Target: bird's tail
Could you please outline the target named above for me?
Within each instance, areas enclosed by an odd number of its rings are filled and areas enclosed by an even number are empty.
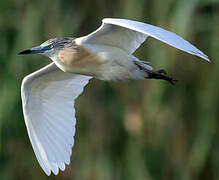
[[[134,61],[134,63],[138,66],[140,70],[142,70],[147,73],[147,76],[144,78],[149,79],[160,79],[165,80],[169,82],[173,85],[178,81],[168,76],[167,75],[166,71],[162,69],[158,70],[153,70],[153,68],[147,64],[142,61]]]

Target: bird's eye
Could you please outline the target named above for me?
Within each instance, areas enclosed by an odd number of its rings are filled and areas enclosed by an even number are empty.
[[[51,43],[48,47],[51,49],[54,47],[53,43],[52,45]]]

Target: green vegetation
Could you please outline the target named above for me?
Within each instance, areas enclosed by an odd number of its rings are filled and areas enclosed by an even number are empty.
[[[82,36],[96,29],[101,23],[101,19],[105,17],[118,17],[136,20],[153,24],[175,32],[191,42],[208,55],[213,63],[208,63],[195,56],[190,55],[150,38],[144,44],[135,54],[142,60],[150,60],[156,69],[165,68],[170,75],[179,80],[175,87],[166,82],[155,80],[133,81],[122,83],[107,83],[96,80],[92,80],[76,103],[77,115],[77,128],[71,164],[56,177],[52,175],[52,179],[97,180],[179,180],[219,180],[219,0],[214,0],[113,0],[79,1],[69,0],[50,0],[46,1],[42,0],[31,1],[23,0],[0,0],[0,121],[0,180],[29,179],[37,180],[48,179],[38,164],[29,141],[22,113],[20,94],[20,86],[23,77],[49,63],[48,58],[40,56],[17,56],[18,52],[27,48],[35,46],[50,38],[69,36]]]

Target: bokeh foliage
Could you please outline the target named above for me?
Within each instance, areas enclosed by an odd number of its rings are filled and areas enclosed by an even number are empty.
[[[124,179],[129,180],[165,180],[169,179],[180,180],[219,180],[219,174],[219,24],[219,0],[96,0],[90,1],[80,0],[39,0],[35,1],[21,0],[0,0],[0,7],[0,157],[0,180],[23,179],[47,179],[37,162],[29,141],[22,114],[20,94],[20,85],[23,77],[28,74],[49,63],[48,58],[40,56],[17,56],[18,51],[37,45],[50,38],[69,36],[82,36],[96,29],[101,23],[101,19],[105,17],[116,17],[136,20],[153,24],[175,32],[191,42],[206,53],[211,59],[212,63],[205,62],[199,58],[182,52],[150,38],[144,44],[135,54],[142,60],[150,60],[156,69],[163,68],[167,70],[169,74],[179,80],[176,86],[172,86],[166,82],[153,80],[133,81],[122,83],[110,83],[92,80],[76,103],[77,115],[77,128],[71,165],[57,176],[48,177],[53,179],[114,180]]]

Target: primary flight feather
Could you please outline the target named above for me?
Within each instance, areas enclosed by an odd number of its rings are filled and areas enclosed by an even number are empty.
[[[102,80],[109,81],[135,79],[162,79],[174,84],[175,80],[168,76],[164,70],[153,70],[153,68],[133,55],[135,51],[148,37],[152,37],[183,51],[200,57],[207,61],[210,61],[206,55],[187,41],[175,34],[158,27],[140,22],[122,19],[106,18],[97,30],[86,36],[78,38],[59,38],[51,39],[36,47],[21,52],[18,54],[40,54],[48,56],[53,62],[45,67],[25,77],[22,83],[21,92],[24,117],[29,137],[35,154],[40,165],[46,174],[50,176],[51,172],[58,175],[59,169],[64,170],[66,164],[70,164],[70,159],[74,143],[75,127],[76,122],[74,104],[74,100],[82,93],[83,89],[92,77]]]

